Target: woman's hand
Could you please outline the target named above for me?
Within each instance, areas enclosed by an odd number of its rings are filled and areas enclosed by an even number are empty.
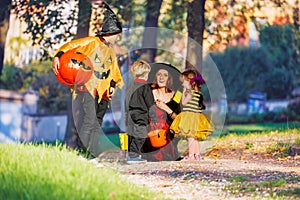
[[[158,107],[163,110],[169,114],[171,114],[173,112],[172,109],[170,109],[167,105],[167,104],[162,101],[158,99],[155,101],[155,102]]]

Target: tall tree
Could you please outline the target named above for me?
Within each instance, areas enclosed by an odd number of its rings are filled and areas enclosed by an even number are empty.
[[[297,31],[299,31],[300,19],[299,19],[300,17],[299,12],[300,14],[299,4],[299,0],[296,0],[295,3],[295,5],[299,5],[294,7],[293,8],[293,15],[294,25]]]
[[[38,2],[34,0],[16,0],[13,5],[14,10],[20,19],[26,22],[27,26],[25,33],[30,35],[34,46],[36,43],[42,47],[42,57],[44,60],[51,59],[50,49],[55,50],[55,45],[59,44],[63,41],[67,41],[76,36],[77,38],[89,36],[89,27],[91,16],[91,11],[92,7],[90,2],[87,0],[79,0],[78,4],[72,5],[66,0],[58,1],[44,0]],[[69,146],[73,145],[75,137],[73,137],[76,133],[72,112],[72,107],[71,96],[68,103],[68,119],[65,140]],[[66,6],[70,6],[68,12],[66,12]],[[73,27],[77,28],[76,34]],[[78,12],[78,15],[75,13]]]
[[[269,15],[269,9],[275,11],[277,16],[279,16],[287,21],[291,18],[293,12],[294,26],[299,28],[299,0],[267,0],[263,1],[259,0],[246,1],[226,0],[206,0],[205,8],[207,11],[205,14],[206,29],[204,35],[209,49],[213,51],[223,51],[227,47],[238,43],[247,46],[249,37],[248,28],[248,22],[254,22],[258,31],[266,26],[271,25],[267,22],[274,22],[264,20],[274,16]],[[259,18],[262,20],[257,20]]]
[[[32,45],[39,45],[43,60],[51,59],[51,50],[55,50],[57,44],[59,44],[64,41],[70,40],[70,38],[74,37],[76,33],[74,28],[78,27],[77,26],[78,15],[76,14],[78,9],[78,4],[71,4],[71,2],[67,0],[56,1],[46,0],[39,1],[33,0],[15,0],[13,3],[13,8],[19,19],[27,24],[26,31],[25,29],[24,33],[29,35],[32,41]]]
[[[202,55],[203,35],[205,27],[205,20],[204,16],[205,10],[205,0],[192,0],[194,1],[189,1],[188,6],[187,24],[188,30],[188,38],[187,53],[187,57],[186,68],[191,68],[195,67],[199,70],[201,71],[202,65]]]
[[[151,63],[154,62],[156,55],[157,51],[156,46],[157,48],[157,30],[154,28],[158,27],[158,19],[159,17],[162,0],[147,0],[146,9],[146,15],[145,28],[146,28],[143,34],[143,38],[142,45],[144,47],[152,47],[150,48],[144,48],[143,50],[144,59]]]
[[[10,7],[12,2],[12,0],[1,0],[0,3],[0,77],[2,74],[3,66],[5,47],[5,43],[9,26],[10,11]]]
[[[188,2],[185,0],[166,0],[168,1],[163,1],[160,15],[161,15],[165,16],[163,17],[159,20],[159,26],[165,27],[172,30],[177,32],[181,32],[186,29],[186,18],[187,8]]]
[[[89,26],[91,18],[92,11],[92,7],[90,2],[86,0],[79,0],[79,4],[78,4],[80,9],[79,9],[77,30],[76,37],[79,38],[86,37],[90,34],[89,33],[90,26]]]

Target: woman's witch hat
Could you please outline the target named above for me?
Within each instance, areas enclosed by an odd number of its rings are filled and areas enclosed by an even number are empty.
[[[148,78],[148,82],[151,83],[155,82],[155,75],[158,70],[163,69],[167,70],[169,73],[173,78],[173,89],[176,90],[180,88],[181,84],[181,81],[180,83],[179,79],[181,72],[174,66],[170,64],[166,63],[154,63],[150,64],[151,68]]]

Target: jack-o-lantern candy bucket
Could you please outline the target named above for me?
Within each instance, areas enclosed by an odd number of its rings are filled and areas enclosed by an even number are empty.
[[[166,135],[166,130],[162,129],[157,129],[159,130],[154,130],[149,132],[148,135],[148,136],[150,139],[151,145],[154,147],[161,147],[165,146],[167,142]]]
[[[59,73],[55,77],[62,83],[69,86],[74,84],[78,85],[82,85],[86,83],[91,77],[94,69],[92,63],[88,57],[84,54],[76,51],[76,49],[72,49],[63,53],[59,60],[60,62],[60,66],[58,70]]]

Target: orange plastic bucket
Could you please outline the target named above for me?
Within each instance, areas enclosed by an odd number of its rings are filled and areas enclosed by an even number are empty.
[[[154,147],[161,147],[165,145],[166,145],[167,141],[166,136],[166,130],[162,129],[157,129],[159,130],[154,130],[149,132],[148,135],[150,139],[151,145]]]

